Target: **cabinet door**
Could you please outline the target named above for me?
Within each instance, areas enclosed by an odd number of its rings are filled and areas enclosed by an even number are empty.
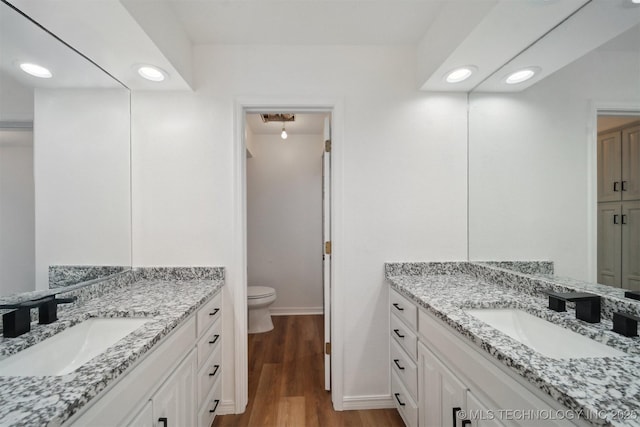
[[[462,420],[456,416],[457,410],[466,408],[466,388],[463,383],[448,370],[421,342],[419,348],[420,377],[419,382],[419,407],[418,411],[421,427],[454,427],[462,425]]]
[[[621,233],[622,211],[620,203],[598,203],[597,251],[597,259],[598,283],[617,287],[621,287],[621,264],[622,254]]]
[[[195,426],[196,408],[195,404],[196,400],[194,379],[195,375],[196,359],[195,350],[192,350],[189,354],[154,395],[152,399],[153,405],[153,418],[155,425],[162,419],[166,419],[166,426]]]
[[[621,143],[621,131],[599,135],[597,149],[598,201],[600,202],[621,200],[621,169],[622,163],[621,158],[622,154]]]
[[[152,402],[150,399],[143,408],[143,409],[138,412],[131,421],[127,423],[127,427],[154,427],[153,411],[152,406]]]
[[[468,417],[471,421],[471,427],[505,427],[499,420],[499,413],[490,410],[481,402],[477,399],[473,393],[469,392],[467,394],[467,411]]]
[[[622,200],[640,200],[640,126],[636,126],[622,131],[622,181],[621,185],[622,195]]]
[[[636,202],[626,202],[622,204],[622,287],[634,290],[640,290],[640,201]]]

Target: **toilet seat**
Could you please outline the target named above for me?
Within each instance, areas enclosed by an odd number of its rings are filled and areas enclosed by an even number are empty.
[[[263,298],[275,295],[275,291],[272,287],[258,286],[248,286],[247,289],[248,299],[254,299]]]

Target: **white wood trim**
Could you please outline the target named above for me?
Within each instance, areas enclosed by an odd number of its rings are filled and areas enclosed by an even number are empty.
[[[320,315],[324,314],[323,307],[271,307],[270,312],[272,316],[297,315]]]
[[[598,114],[619,113],[637,114],[640,115],[640,103],[634,102],[629,102],[591,101],[589,108],[589,116],[587,122],[587,131],[588,135],[587,142],[587,178],[586,182],[587,188],[587,271],[588,273],[587,280],[596,283],[597,281],[597,120]]]
[[[395,408],[394,402],[390,395],[366,395],[364,396],[345,396],[343,400],[343,410],[362,410]]]
[[[343,180],[343,103],[341,99],[309,98],[248,98],[240,97],[235,100],[234,125],[234,190],[233,211],[234,215],[233,236],[233,259],[227,280],[228,286],[232,288],[234,315],[235,344],[234,351],[235,386],[235,413],[244,412],[248,399],[247,321],[246,292],[247,283],[246,264],[246,154],[244,144],[244,117],[247,112],[276,112],[284,110],[301,113],[332,112],[332,167],[331,176],[332,267],[331,276],[332,290],[330,311],[332,320],[331,334],[332,338],[332,388],[331,393],[334,410],[343,410],[343,332],[344,328],[343,277],[341,262],[342,254],[341,245],[343,233],[342,224],[343,217],[342,208],[343,193],[341,184]]]

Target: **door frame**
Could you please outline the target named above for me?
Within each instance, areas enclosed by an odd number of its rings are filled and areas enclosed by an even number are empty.
[[[598,208],[597,181],[597,153],[598,131],[597,120],[599,115],[631,115],[638,114],[640,118],[640,103],[632,102],[606,101],[591,101],[589,109],[589,116],[587,124],[587,134],[588,132],[587,145],[587,208],[587,279],[593,283],[597,283],[597,223],[598,217],[597,212]]]
[[[331,319],[331,381],[332,385],[331,396],[334,410],[343,410],[343,328],[337,326],[343,324],[343,305],[342,266],[343,254],[341,248],[343,232],[343,215],[342,210],[343,190],[340,184],[343,180],[343,100],[321,98],[306,97],[298,98],[236,98],[234,112],[233,153],[233,188],[232,261],[227,275],[227,279],[233,304],[234,375],[235,413],[244,413],[248,400],[247,294],[247,229],[245,118],[247,113],[289,111],[295,113],[331,113],[332,119],[331,215],[332,233],[332,249],[331,280],[332,286],[330,311]]]

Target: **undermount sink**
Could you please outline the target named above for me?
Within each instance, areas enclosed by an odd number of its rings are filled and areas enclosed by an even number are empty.
[[[72,372],[90,360],[103,352],[112,345],[152,319],[141,318],[91,318],[77,325],[71,327],[43,341],[0,361],[0,376],[54,376],[65,375]]]
[[[494,328],[545,356],[556,359],[565,359],[591,357],[608,357],[626,356],[626,353],[593,340],[585,336],[562,327],[518,309],[468,309],[466,313],[488,324]]]

